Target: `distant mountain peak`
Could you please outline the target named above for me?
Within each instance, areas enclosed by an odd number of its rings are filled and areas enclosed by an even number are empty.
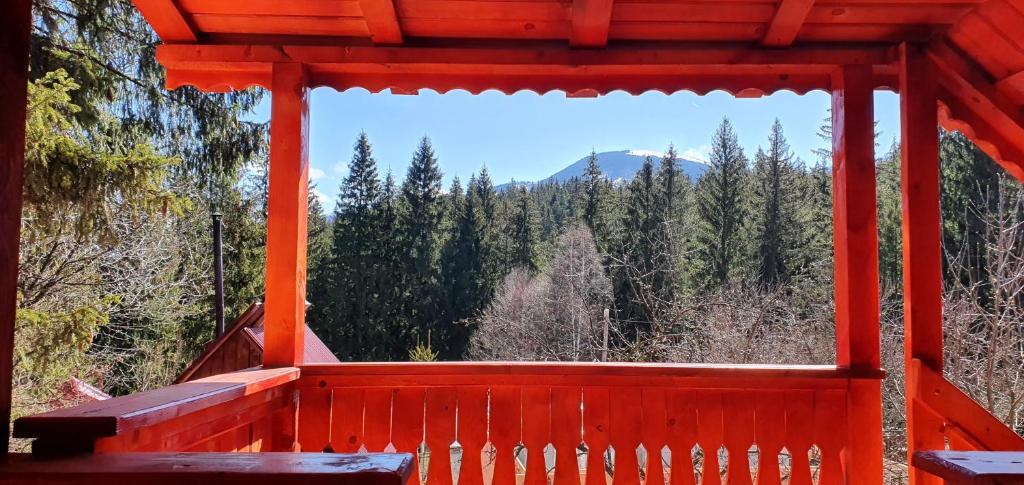
[[[614,182],[628,182],[632,180],[637,172],[642,166],[647,157],[658,159],[664,157],[664,153],[652,150],[636,149],[630,150],[612,151],[597,153],[598,164],[606,177]],[[588,163],[589,155],[588,154],[552,175],[540,181],[543,182],[564,182],[584,175]],[[679,157],[678,161],[680,170],[694,182],[708,169],[708,165],[702,162]],[[515,186],[531,186],[532,182],[517,182],[502,184],[496,188],[502,190]]]

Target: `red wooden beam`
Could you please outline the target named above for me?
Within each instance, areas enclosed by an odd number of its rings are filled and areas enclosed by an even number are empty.
[[[916,451],[944,448],[941,421],[930,411],[921,409],[915,400],[919,389],[915,373],[911,372],[911,364],[918,358],[941,374],[943,361],[942,314],[941,233],[939,187],[939,165],[937,101],[938,92],[933,65],[922,46],[905,44],[900,47],[901,56],[900,81],[901,131],[901,166],[905,348],[908,460]],[[918,470],[910,470],[913,485],[938,484],[938,480]]]
[[[880,365],[880,317],[876,202],[875,183],[873,86],[872,71],[869,66],[842,66],[834,75],[832,90],[834,234],[835,268],[835,293],[837,366],[857,369],[878,369]],[[852,381],[847,398],[849,447],[844,448],[848,483],[882,485],[882,435],[873,431],[882,428],[881,391],[880,382],[871,380]]]
[[[802,27],[814,4],[814,0],[782,0],[762,40],[763,44],[768,46],[783,47],[791,45]]]
[[[6,4],[5,13],[0,18],[0,86],[5,86],[0,91],[0,418],[4,426],[0,443],[0,454],[7,454],[11,401],[14,339],[22,202],[29,49],[31,21],[31,0],[11,0]]]
[[[267,233],[264,365],[270,367],[300,365],[303,359],[306,282],[306,256],[308,196],[308,150],[309,120],[308,101],[309,89],[304,66],[299,63],[273,63],[272,78],[271,138]]]
[[[397,45],[403,43],[403,36],[394,5],[393,0],[359,0],[365,20],[374,44],[381,45]]]
[[[572,8],[572,30],[570,44],[576,47],[602,47],[607,44],[611,19],[613,0],[574,0]]]
[[[197,36],[195,31],[172,0],[133,0],[142,15],[164,43],[193,43],[197,41]]]

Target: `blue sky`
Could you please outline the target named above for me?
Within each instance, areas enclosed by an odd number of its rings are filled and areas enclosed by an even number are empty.
[[[599,152],[626,149],[664,151],[671,142],[688,159],[706,159],[712,135],[723,116],[728,116],[736,127],[742,145],[749,156],[766,141],[772,121],[779,117],[795,154],[803,160],[813,160],[812,149],[823,146],[816,134],[831,102],[825,92],[813,92],[801,97],[786,91],[758,99],[737,99],[721,91],[702,96],[683,91],[672,95],[650,92],[636,97],[619,91],[599,98],[568,99],[562,92],[552,92],[542,96],[528,91],[507,95],[492,91],[475,96],[460,90],[443,95],[426,89],[416,96],[373,94],[359,88],[341,93],[324,87],[313,92],[311,103],[311,178],[331,209],[359,131],[367,131],[382,175],[390,169],[400,182],[421,136],[431,137],[447,184],[457,174],[463,181],[486,165],[496,184],[513,180],[530,181],[545,178],[595,149]],[[886,149],[899,132],[898,97],[891,92],[877,92],[875,101],[881,150]],[[269,97],[257,110],[256,119],[269,117]]]

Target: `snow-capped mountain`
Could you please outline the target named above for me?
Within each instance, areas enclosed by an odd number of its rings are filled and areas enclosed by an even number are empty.
[[[603,152],[597,154],[598,163],[604,175],[617,184],[631,181],[643,164],[645,158],[649,156],[655,159],[655,169],[663,153],[645,150],[623,150],[619,151]],[[588,163],[589,154],[540,182],[546,182],[553,181],[564,182],[574,178],[582,178]],[[708,165],[701,162],[679,158],[678,163],[680,170],[694,182],[708,169]],[[512,183],[507,183],[498,186],[499,191],[508,188]],[[517,182],[516,185],[531,185],[536,182]]]

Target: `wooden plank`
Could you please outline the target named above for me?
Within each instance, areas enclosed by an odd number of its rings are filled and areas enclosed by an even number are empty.
[[[578,447],[582,442],[582,413],[581,409],[582,395],[582,389],[578,387],[558,387],[551,390],[551,442],[555,449],[555,469],[553,485],[580,485],[579,465],[576,452]]]
[[[604,47],[608,42],[613,4],[614,0],[573,0],[572,7],[572,28],[570,44],[576,47]]]
[[[545,448],[550,441],[551,434],[550,393],[550,387],[531,386],[522,389],[522,442],[527,452],[524,485],[548,485],[547,468],[545,462]]]
[[[619,389],[609,391],[609,411],[610,425],[609,440],[614,452],[614,474],[612,478],[612,485],[638,485],[640,481],[640,471],[637,454],[637,450],[641,443],[642,419],[643,413],[642,402],[639,394]]]
[[[361,388],[337,388],[332,390],[333,394],[331,401],[330,427],[330,445],[333,452],[348,453],[353,453],[359,450],[364,441],[363,433],[364,421],[364,406],[366,390]],[[300,422],[300,433],[302,431]]]
[[[665,485],[665,477],[662,456],[662,452],[667,443],[667,426],[668,420],[667,413],[666,390],[647,388],[641,390],[642,412],[642,418],[641,441],[646,453],[645,485]]]
[[[194,14],[192,20],[200,31],[208,33],[233,34],[274,34],[287,35],[301,32],[305,35],[338,36],[353,36],[364,37],[370,35],[365,21],[359,18],[339,17],[267,15],[240,15]]]
[[[230,15],[234,14],[249,15],[321,16],[334,17],[359,17],[363,13],[357,0],[291,0],[287,2],[282,2],[275,0],[220,0],[213,2],[206,0],[176,0],[181,10],[189,14],[211,14]]]
[[[135,5],[163,42],[168,43],[195,43],[198,39],[195,30],[192,28],[172,0],[133,0]]]
[[[419,456],[418,458],[419,449],[424,440],[425,392],[423,388],[400,388],[394,390],[392,413],[392,443],[398,452],[412,453],[414,474],[410,482],[414,485],[422,483]]]
[[[383,452],[391,441],[392,407],[392,402],[394,391],[390,388],[373,388],[365,390],[364,422],[363,427],[364,445],[369,452]]]
[[[271,115],[269,187],[266,254],[266,273],[264,363],[267,367],[288,366],[302,363],[304,351],[308,198],[309,146],[309,90],[303,65],[296,63],[274,63],[272,69],[273,77]]]
[[[393,0],[358,0],[371,38],[376,45],[395,45],[403,43],[403,37]]]
[[[759,453],[758,458],[757,485],[782,485],[780,469],[779,456],[785,444],[786,417],[785,412],[785,394],[783,390],[775,391],[760,391],[755,394],[755,422],[754,431]]]
[[[670,485],[696,485],[693,458],[693,449],[697,443],[697,416],[696,395],[694,391],[678,390],[669,390],[666,395],[667,437],[671,452],[671,466]]]
[[[789,485],[813,485],[808,453],[815,440],[814,403],[814,392],[805,390],[790,390],[785,392],[786,418],[786,447],[790,453],[791,463]]]
[[[427,389],[425,401],[425,443],[429,449],[430,457],[428,466],[427,483],[431,485],[452,485],[453,479],[451,464],[451,446],[456,438],[456,416],[457,392],[455,388],[446,387]]]
[[[5,86],[0,92],[0,418],[4,425],[0,446],[3,454],[7,453],[10,432],[15,318],[17,306],[17,289],[22,203],[28,73],[31,23],[31,0],[13,0],[6,3],[5,13],[0,19],[0,85]]]
[[[495,449],[494,468],[492,485],[517,485],[515,448],[520,442],[522,434],[522,388],[502,386],[491,388],[490,413],[489,425],[490,435],[490,440]]]
[[[203,453],[123,453],[84,455],[60,459],[39,460],[23,454],[16,454],[0,465],[0,484],[65,484],[108,485],[112,483],[133,483],[153,485],[194,485],[214,483],[230,485],[260,485],[264,484],[287,485],[404,485],[412,471],[410,454],[373,454],[349,455],[314,453]]]
[[[721,392],[708,390],[697,391],[696,398],[698,420],[697,425],[697,441],[703,453],[703,461],[701,469],[702,480],[700,485],[721,485],[721,467],[718,453],[723,444],[724,438],[724,430],[722,396]]]
[[[919,412],[915,401],[919,387],[910,368],[914,358],[921,359],[940,372],[943,367],[941,218],[939,190],[939,168],[937,88],[934,66],[921,46],[905,44],[900,46],[901,58],[900,83],[901,141],[901,171],[904,308],[904,345],[906,376],[905,388],[907,421],[908,460],[916,450],[944,448],[944,440],[933,412]],[[910,474],[915,485],[937,484],[938,480],[912,468]]]
[[[20,418],[15,423],[13,436],[21,438],[61,438],[72,434],[83,440],[91,440],[100,437],[129,433],[144,427],[157,425],[162,422],[201,411],[216,405],[233,401],[293,382],[300,375],[297,368],[278,368],[272,369],[243,371],[201,379],[154,390]]]
[[[610,409],[609,392],[608,388],[592,387],[585,387],[583,391],[583,439],[587,447],[586,476],[586,485],[607,485],[604,457],[610,443],[609,433],[610,429]]]
[[[847,443],[847,405],[845,392],[836,390],[816,391],[814,413],[815,441],[821,453],[821,460],[818,472],[819,476],[818,485],[844,485],[848,483],[882,483],[882,476],[880,468],[877,478],[868,473],[860,473],[868,481],[847,481],[847,474],[855,471],[851,469],[859,465],[855,462],[846,462],[844,471],[844,462],[842,454]],[[881,434],[868,432],[865,427],[854,431],[865,434]]]
[[[762,44],[770,46],[781,47],[792,45],[812,8],[815,0],[782,0],[762,40]]]
[[[944,480],[948,484],[966,484],[991,485],[1024,483],[1024,452],[992,451],[971,452],[957,451],[922,451],[912,455],[912,463],[914,467]]]
[[[723,443],[728,452],[727,475],[727,484],[732,485],[752,485],[752,479],[750,471],[749,450],[754,444],[756,395],[748,391],[741,391],[733,390],[722,392],[723,416]]]
[[[468,387],[458,389],[458,423],[457,438],[462,448],[461,466],[459,471],[458,485],[484,485],[484,478],[482,460],[482,456],[487,439],[488,423],[488,389],[483,387]]]

